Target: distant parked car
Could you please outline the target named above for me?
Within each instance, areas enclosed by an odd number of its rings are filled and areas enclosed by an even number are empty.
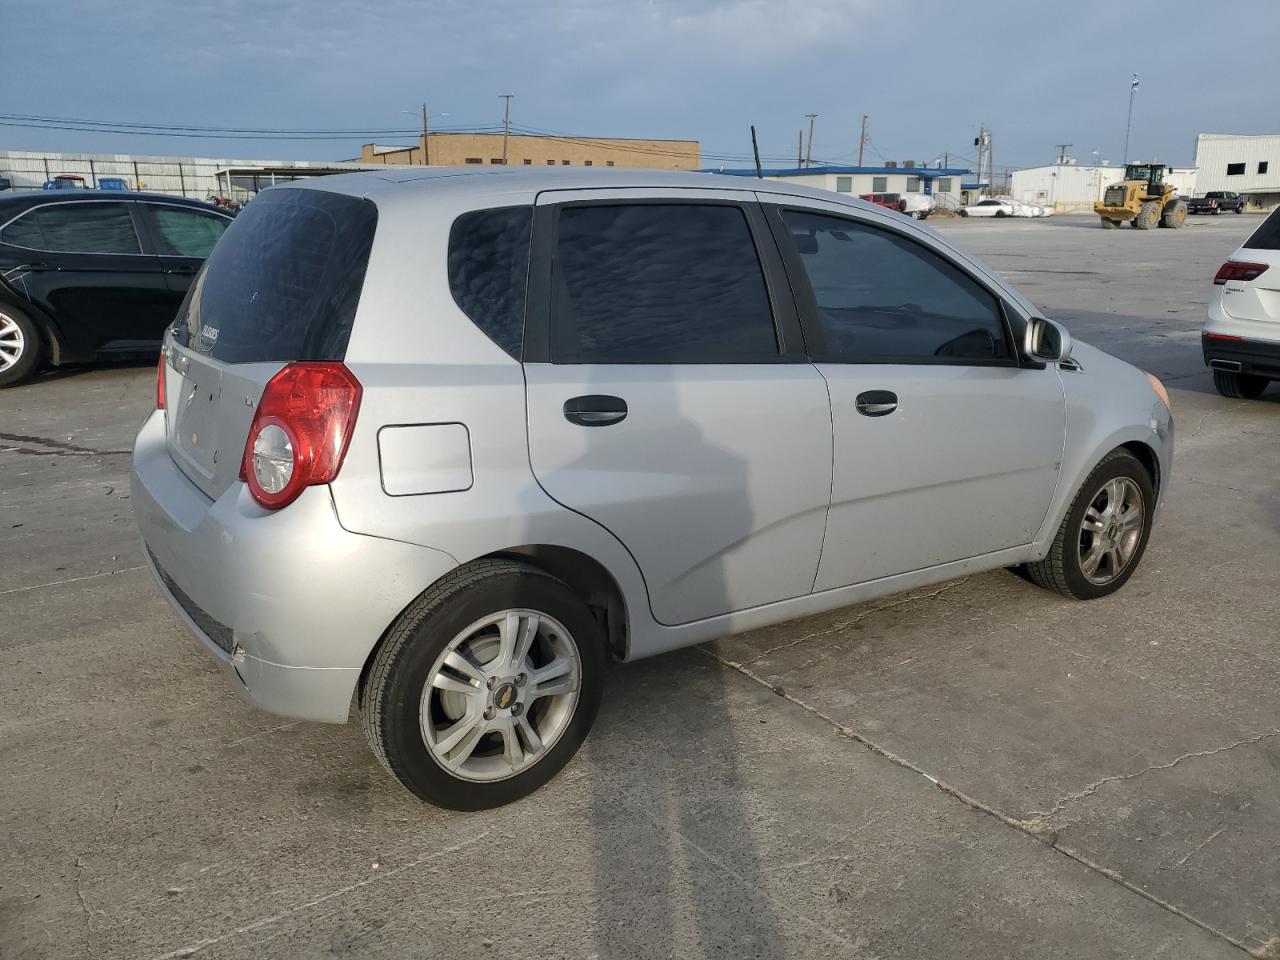
[[[1200,197],[1194,197],[1187,201],[1187,214],[1221,214],[1224,210],[1239,214],[1244,212],[1246,201],[1240,194],[1229,191],[1211,191]]]
[[[921,193],[904,193],[874,192],[867,194],[861,195],[861,199],[895,210],[914,219],[924,219],[934,210],[935,206],[933,198]]]
[[[54,190],[73,190],[85,188],[85,181],[82,176],[70,174],[60,174],[44,182],[42,189],[47,191]]]
[[[126,180],[122,178],[106,177],[98,178],[98,189],[104,191],[127,191],[130,189]]]
[[[1222,395],[1233,398],[1254,399],[1265,390],[1269,382],[1280,379],[1280,210],[1275,210],[1217,272],[1205,322],[1202,327],[1202,350],[1206,365],[1212,369],[1215,387]]]
[[[992,198],[987,198],[970,205],[961,208],[959,212],[961,216],[972,217],[996,217],[1000,218],[1017,216],[1016,209],[1012,201]]]
[[[44,360],[58,365],[97,359],[154,356],[195,275],[231,220],[224,212],[197,201],[141,193],[108,199],[95,191],[70,191],[54,195],[37,192],[6,195],[0,202],[0,387],[18,384],[32,375]]]

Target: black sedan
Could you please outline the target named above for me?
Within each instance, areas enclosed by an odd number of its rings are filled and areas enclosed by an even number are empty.
[[[110,196],[89,190],[52,193],[6,194],[0,201],[0,387],[16,384],[31,376],[45,361],[56,365],[104,359],[154,356],[198,269],[232,220],[229,215],[206,203],[163,195],[139,193]]]

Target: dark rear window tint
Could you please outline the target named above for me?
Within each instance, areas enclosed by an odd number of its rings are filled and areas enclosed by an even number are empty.
[[[82,202],[57,204],[37,207],[29,211],[5,228],[1,239],[6,243],[47,252],[138,255],[142,253],[128,205],[123,203]]]
[[[458,305],[477,326],[514,358],[520,359],[522,352],[532,216],[532,207],[521,206],[476,211],[459,217],[452,226],[449,243],[448,269],[451,292]]]
[[[1244,244],[1245,248],[1275,250],[1280,250],[1280,207],[1270,214],[1249,239]]]
[[[278,188],[264,192],[250,202],[231,224],[196,279],[179,316],[176,341],[229,363],[299,360],[342,360],[345,355],[376,229],[377,211],[370,201],[311,189]]]

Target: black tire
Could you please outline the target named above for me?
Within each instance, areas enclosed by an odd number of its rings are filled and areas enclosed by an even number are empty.
[[[1161,219],[1161,226],[1166,228],[1175,229],[1182,227],[1186,219],[1186,204],[1180,200],[1176,200],[1166,206]]]
[[[15,360],[11,362],[0,356],[0,388],[18,385],[33,375],[39,368],[44,353],[44,343],[37,326],[27,315],[4,303],[0,303],[0,331],[16,328],[21,339],[21,347]],[[6,343],[13,344],[14,340],[6,338]]]
[[[1215,388],[1222,396],[1234,399],[1256,399],[1264,392],[1269,382],[1269,378],[1231,371],[1213,369],[1213,377]]]
[[[968,217],[969,215],[967,211],[962,209],[957,212],[960,217]]]
[[[1102,229],[1117,229],[1120,225],[1120,221],[1105,217],[1100,218]]]
[[[1156,201],[1144,201],[1141,206],[1137,215],[1132,222],[1134,229],[1147,230],[1159,224],[1160,214],[1160,204]]]
[[[448,574],[411,604],[390,628],[371,666],[363,688],[362,719],[367,738],[378,759],[403,785],[425,801],[450,809],[474,811],[492,808],[520,799],[547,783],[571,759],[587,736],[597,712],[603,688],[604,644],[603,632],[582,601],[563,582],[537,568],[510,560],[489,560],[472,563]],[[557,619],[572,636],[579,656],[580,683],[577,703],[566,727],[543,757],[521,772],[500,780],[480,781],[465,779],[446,771],[426,747],[421,727],[422,697],[429,673],[449,642],[477,620],[506,609],[533,610]]]
[[[1220,207],[1214,207],[1212,211],[1213,215],[1220,215],[1222,211]]]
[[[1236,206],[1235,213],[1238,214],[1242,214],[1244,211],[1244,204],[1242,203]]]
[[[998,218],[1003,218],[1007,216],[1007,213],[1003,210],[998,210],[995,215]]]
[[[1118,590],[1126,583],[1138,566],[1146,549],[1151,527],[1151,514],[1157,500],[1152,480],[1145,466],[1127,450],[1117,448],[1102,459],[1078,490],[1045,558],[1025,565],[1026,572],[1035,584],[1070,598],[1084,600],[1100,598]],[[1128,478],[1136,484],[1142,496],[1144,509],[1143,526],[1135,551],[1129,561],[1112,580],[1104,584],[1094,583],[1085,576],[1079,560],[1079,547],[1083,517],[1104,483],[1121,477]]]

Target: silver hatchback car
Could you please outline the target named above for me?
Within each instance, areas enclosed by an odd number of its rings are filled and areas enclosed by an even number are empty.
[[[391,773],[424,800],[461,810],[491,807],[523,796],[551,778],[583,743],[600,702],[605,658],[636,659],[972,572],[1010,566],[1057,593],[1088,600],[1116,591],[1138,566],[1170,474],[1174,427],[1160,381],[1070,337],[1003,281],[916,223],[864,202],[771,181],[638,171],[463,171],[407,169],[313,180],[265,190],[232,224],[199,275],[162,350],[155,412],[140,429],[133,458],[133,501],[151,565],[172,608],[252,704],[289,717],[345,723],[355,700],[372,748]]]

